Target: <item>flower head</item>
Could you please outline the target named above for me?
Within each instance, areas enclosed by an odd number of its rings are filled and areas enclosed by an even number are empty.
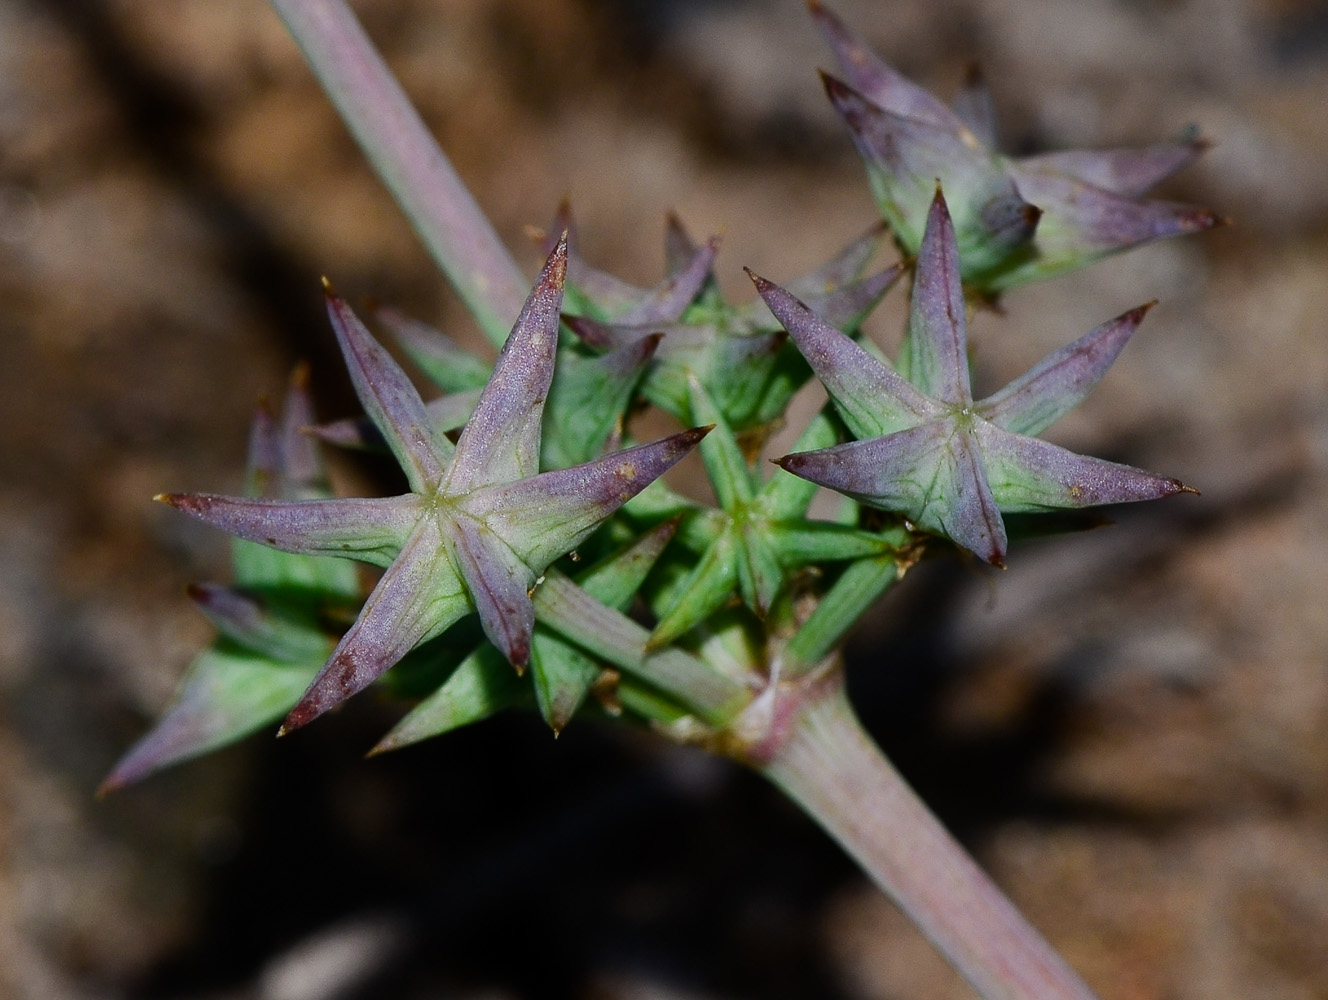
[[[531,595],[544,568],[584,540],[604,519],[684,455],[706,432],[698,428],[570,468],[539,473],[541,422],[553,375],[567,250],[564,239],[554,248],[455,446],[441,431],[403,372],[345,304],[328,290],[329,313],[364,411],[405,472],[411,491],[401,496],[375,499],[263,500],[205,495],[167,495],[160,499],[234,534],[288,552],[341,555],[386,567],[360,614],[287,718],[283,731],[300,727],[375,680],[413,648],[475,611],[486,635],[508,661],[521,670],[529,662],[535,614]]]
[[[758,291],[821,379],[856,440],[825,449],[792,454],[778,460],[783,469],[873,506],[902,514],[920,528],[944,536],[993,565],[1002,565],[1008,544],[1001,512],[1030,512],[1152,499],[1190,490],[1179,481],[1120,464],[1078,455],[1034,437],[1078,404],[1105,374],[1150,307],[1144,305],[1100,326],[1068,346],[1049,355],[1025,375],[983,400],[973,401],[968,371],[966,322],[955,231],[940,189],[933,198],[919,252],[907,336],[898,371],[878,360],[783,289],[753,274]]]
[[[1006,157],[995,150],[990,100],[979,76],[972,78],[953,109],[894,70],[820,3],[810,0],[810,8],[846,79],[822,75],[829,98],[845,122],[867,168],[878,206],[906,253],[918,252],[932,189],[939,179],[949,196],[965,282],[985,293],[995,293],[1022,283],[1074,269],[1099,258],[1152,240],[1207,229],[1222,221],[1209,210],[1143,198],[1149,189],[1190,163],[1207,145],[1190,134],[1175,141],[1141,148],[1066,152],[1026,157]]]

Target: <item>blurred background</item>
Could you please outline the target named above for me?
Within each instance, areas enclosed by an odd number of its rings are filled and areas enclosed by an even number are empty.
[[[824,998],[894,1000],[972,996],[823,835],[752,774],[638,733],[577,722],[555,742],[534,716],[504,718],[392,756],[361,759],[399,711],[368,696],[279,745],[265,735],[97,802],[92,793],[115,759],[150,723],[209,630],[182,595],[185,583],[226,577],[226,540],[149,501],[159,490],[239,490],[247,423],[257,399],[278,397],[295,362],[309,360],[321,414],[347,416],[354,406],[321,310],[318,276],[418,315],[475,344],[479,338],[319,93],[280,24],[260,0],[0,0],[0,996],[20,998],[191,1000]],[[925,563],[875,612],[849,650],[853,696],[874,734],[945,821],[1106,1000],[1321,1000],[1328,997],[1328,474],[1328,5],[1314,0],[840,0],[833,6],[903,70],[948,98],[976,59],[992,84],[1007,152],[1151,142],[1195,122],[1215,146],[1161,193],[1230,215],[1232,227],[1139,250],[1075,275],[1018,290],[972,324],[977,381],[989,391],[1101,321],[1155,297],[1160,303],[1104,384],[1050,435],[1061,444],[1181,477],[1204,494],[1119,512],[1113,528],[1015,547],[1004,574],[945,559]],[[366,0],[355,6],[503,235],[533,276],[538,256],[524,228],[547,224],[560,197],[570,195],[588,259],[645,284],[661,275],[664,213],[675,209],[696,235],[722,234],[719,280],[736,298],[750,295],[742,264],[782,281],[811,268],[875,219],[863,171],[813,72],[831,64],[799,0]],[[346,492],[382,488],[384,467],[340,460],[335,477]],[[895,290],[868,327],[883,346],[897,344],[903,294]]]

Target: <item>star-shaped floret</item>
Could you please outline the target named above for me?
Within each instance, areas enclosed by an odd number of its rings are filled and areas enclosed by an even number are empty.
[[[386,568],[361,612],[285,722],[283,733],[303,725],[375,680],[413,648],[438,634],[464,616],[477,611],[486,636],[519,670],[528,663],[534,619],[532,593],[544,568],[584,540],[604,519],[678,460],[706,433],[698,428],[567,469],[538,473],[542,413],[552,380],[567,253],[565,238],[555,247],[521,313],[468,422],[454,446],[428,417],[424,404],[402,371],[342,300],[328,290],[329,313],[362,406],[406,474],[411,492],[398,497],[287,502],[204,495],[168,495],[164,501],[241,537],[290,552],[344,555]]]
[[[947,537],[991,564],[1003,565],[1007,543],[1001,512],[1028,512],[1154,499],[1190,490],[1177,480],[1068,451],[1034,437],[1079,403],[1100,380],[1150,308],[1144,305],[1096,328],[1076,342],[1049,355],[1025,375],[983,401],[973,401],[969,379],[965,309],[954,228],[939,188],[932,202],[918,258],[907,336],[898,371],[879,361],[784,290],[753,274],[759,293],[787,330],[827,389],[855,440],[822,450],[791,454],[777,461],[786,470],[875,507],[902,514],[920,528]]]
[[[844,524],[808,519],[807,512],[815,492],[815,484],[776,471],[765,483],[747,461],[732,430],[697,377],[690,381],[690,420],[715,425],[699,449],[720,509],[692,520],[688,534],[705,540],[691,570],[680,575],[651,601],[660,618],[649,640],[654,648],[668,644],[708,618],[736,596],[759,618],[765,618],[787,582],[790,572],[804,566],[873,557],[894,550],[893,539]],[[799,438],[799,447],[816,448],[835,441],[835,423],[827,414],[819,414]]]
[[[965,282],[991,294],[1031,280],[1060,273],[1151,240],[1209,229],[1222,219],[1208,210],[1143,197],[1149,189],[1190,163],[1207,145],[1190,134],[1175,141],[1141,148],[1066,152],[1026,157],[1008,157],[996,152],[990,99],[979,77],[971,78],[953,109],[894,70],[816,0],[808,4],[847,81],[823,75],[828,95],[845,122],[866,165],[879,208],[906,252],[915,253],[920,244],[931,191],[938,178],[946,189],[954,216]]]

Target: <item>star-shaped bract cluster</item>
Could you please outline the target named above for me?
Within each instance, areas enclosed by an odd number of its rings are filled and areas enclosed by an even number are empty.
[[[938,180],[943,185],[953,212],[965,283],[989,295],[1028,281],[1068,271],[1110,254],[1156,239],[1204,230],[1222,221],[1208,210],[1143,197],[1147,191],[1191,162],[1207,145],[1190,134],[1172,142],[1139,148],[1067,152],[1012,158],[996,152],[991,101],[979,76],[971,79],[953,109],[898,73],[820,3],[810,0],[810,9],[846,80],[823,75],[829,99],[846,123],[867,168],[878,206],[906,252],[915,253],[920,245],[931,193]]]
[[[1149,306],[1133,309],[1048,356],[1023,376],[984,400],[974,402],[969,379],[965,308],[955,230],[940,190],[935,191],[918,256],[905,346],[898,371],[873,356],[785,290],[753,274],[758,291],[812,366],[856,440],[824,449],[791,454],[777,461],[789,472],[847,495],[867,505],[902,514],[920,529],[945,536],[994,565],[1003,565],[1008,541],[1001,512],[1032,512],[1154,499],[1189,490],[1180,481],[1122,465],[1076,454],[1035,437],[1081,401],[1100,380],[1138,326]]]
[[[439,428],[406,376],[342,300],[329,292],[328,311],[365,413],[406,474],[411,492],[391,498],[284,501],[201,495],[169,495],[162,499],[237,536],[290,552],[341,555],[386,567],[362,610],[285,722],[284,732],[303,725],[374,681],[406,654],[474,611],[487,637],[509,662],[521,669],[529,662],[535,614],[531,595],[544,568],[584,540],[609,515],[679,459],[706,434],[699,428],[564,469],[539,473],[541,422],[553,375],[567,254],[565,239],[552,252],[455,446]]]

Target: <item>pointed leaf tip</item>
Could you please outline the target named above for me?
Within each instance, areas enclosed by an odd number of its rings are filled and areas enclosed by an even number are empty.
[[[539,571],[578,545],[602,521],[684,457],[704,436],[710,428],[693,428],[654,442],[625,449],[568,469],[553,470],[519,482],[492,487],[477,494],[470,511],[520,554],[526,565]]]
[[[170,506],[187,514],[206,520],[206,515],[216,504],[219,497],[211,494],[171,493],[162,493],[154,496],[153,500]]]
[[[290,712],[277,731],[276,738],[285,738],[295,731],[302,728],[324,713],[330,706],[321,706],[313,702],[307,694]]]
[[[327,298],[328,314],[355,391],[367,415],[382,436],[405,473],[413,491],[423,493],[440,480],[452,449],[435,431],[420,396],[405,373],[384,347],[376,340],[347,303],[336,295]]]
[[[684,270],[697,252],[698,246],[685,226],[681,218],[676,211],[671,209],[666,213],[664,245],[665,261],[667,272],[673,274]]]
[[[568,256],[567,235],[565,230],[548,258],[517,319],[457,444],[443,487],[454,496],[496,483],[509,483],[533,475],[539,466],[541,424],[553,377]]]
[[[693,447],[715,429],[716,425],[712,423],[698,427],[691,428],[676,435],[676,440],[680,449],[684,450]]]
[[[294,366],[289,381],[289,386],[292,391],[299,392],[307,392],[311,379],[311,366],[307,361],[301,360]]]
[[[938,181],[936,193],[931,204],[918,253],[905,349],[908,353],[909,380],[929,395],[956,406],[971,403],[966,336],[966,319],[957,242],[953,221]]]
[[[744,271],[752,281],[759,295],[764,298],[769,291],[778,290],[779,286],[754,272],[750,268],[744,267]],[[805,304],[799,299],[791,293],[787,293],[800,305],[805,308]]]
[[[938,217],[938,220],[948,224],[952,224],[948,205],[944,193],[941,179],[937,176],[934,180],[934,191],[930,209],[931,216]],[[933,220],[929,217],[928,222]]]
[[[817,71],[828,97],[838,106],[841,101],[856,94],[849,85],[826,71],[819,69]]]
[[[530,592],[535,582],[535,571],[521,560],[511,546],[513,541],[478,520],[463,518],[455,522],[452,551],[486,635],[519,673],[528,663],[535,616]]]
[[[540,275],[539,286],[544,289],[561,291],[565,283],[568,256],[569,230],[564,227]]]
[[[978,405],[985,418],[1006,429],[1025,435],[1039,434],[1077,406],[1100,381],[1138,328],[1147,312],[1156,304],[1156,300],[1137,307],[1097,327],[1076,341],[1046,356],[1033,368]]]
[[[615,337],[613,328],[607,324],[598,322],[587,317],[563,313],[560,317],[562,323],[568,326],[577,337],[588,346],[596,349],[605,350],[620,346],[620,339]]]

